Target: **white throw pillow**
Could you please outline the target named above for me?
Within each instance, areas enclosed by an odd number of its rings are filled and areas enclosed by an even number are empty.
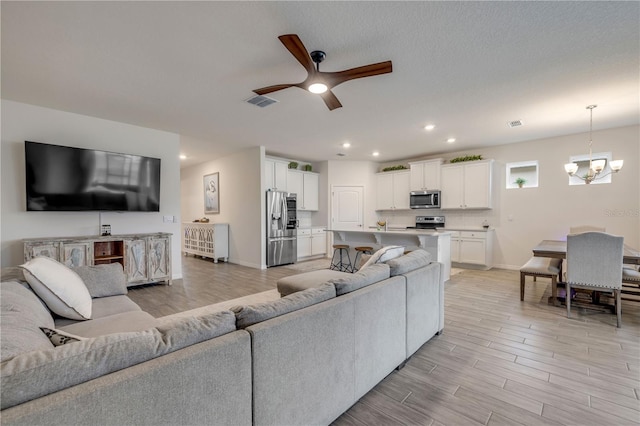
[[[63,264],[47,257],[36,257],[22,265],[25,277],[33,291],[43,300],[50,310],[63,317],[76,320],[83,320],[90,319],[92,314],[92,302],[90,294],[86,286],[78,274]]]
[[[404,246],[385,246],[376,252],[364,263],[360,269],[366,268],[367,266],[378,263],[382,263],[395,258],[399,257],[404,254]]]

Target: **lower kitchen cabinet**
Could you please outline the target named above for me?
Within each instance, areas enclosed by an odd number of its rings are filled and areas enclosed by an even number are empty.
[[[493,230],[485,231],[452,231],[451,240],[451,259],[452,263],[475,265],[483,266],[486,269],[490,269],[493,265],[492,255],[493,249]]]
[[[302,229],[298,229],[297,236],[297,256],[298,260],[313,256],[326,255],[326,244],[327,240],[324,228],[304,228]]]

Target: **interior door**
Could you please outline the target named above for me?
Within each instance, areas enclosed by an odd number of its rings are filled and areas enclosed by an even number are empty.
[[[363,193],[364,191],[362,186],[334,186],[332,189],[332,204],[331,229],[350,230],[363,230]]]

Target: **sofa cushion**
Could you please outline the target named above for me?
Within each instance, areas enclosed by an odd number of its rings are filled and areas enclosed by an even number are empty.
[[[277,281],[277,288],[282,297],[293,293],[315,287],[327,282],[332,279],[351,275],[351,273],[338,271],[329,269],[322,269],[290,276],[282,278]]]
[[[0,396],[0,408],[4,409],[110,373],[134,365],[157,356],[161,340],[160,333],[155,328],[141,332],[112,334],[85,340],[57,347],[52,346],[48,349],[26,352],[0,364],[0,385],[2,389]],[[43,332],[39,333],[48,341]]]
[[[399,246],[392,245],[383,247],[377,251],[364,263],[360,269],[363,269],[371,265],[378,263],[383,263],[400,256],[404,253],[404,246]]]
[[[43,327],[39,327],[49,339],[54,346],[60,346],[71,343],[86,339],[83,337],[74,335],[60,330]]]
[[[47,257],[36,257],[22,265],[26,280],[37,295],[46,303],[50,310],[63,317],[79,320],[90,319],[92,306],[91,297],[84,283],[77,273],[63,264]]]
[[[155,318],[146,312],[142,311],[130,311],[96,319],[89,321],[83,321],[64,326],[57,326],[58,329],[76,335],[84,337],[96,337],[108,334],[140,331],[154,327],[157,325]]]
[[[0,283],[0,323],[2,327],[0,334],[0,360],[4,361],[24,352],[52,348],[53,346],[50,341],[40,329],[40,327],[54,328],[54,321],[49,311],[39,298],[29,289],[17,281],[9,281]]]
[[[24,277],[23,268],[16,266],[12,267],[5,267],[0,269],[0,279],[2,282],[15,280],[27,283],[26,282],[26,278]]]
[[[418,249],[397,258],[395,258],[386,262],[390,268],[390,275],[393,276],[403,274],[427,265],[431,262],[431,254],[424,250]]]
[[[277,300],[253,305],[232,307],[231,310],[236,314],[236,324],[237,328],[244,328],[257,323],[295,311],[336,297],[336,292],[333,284],[326,283],[316,287],[294,293]]]
[[[98,298],[119,295],[127,295],[126,278],[121,263],[115,263],[90,266],[83,266],[72,269],[80,276],[89,292],[92,298]]]
[[[335,287],[337,296],[345,294],[383,280],[389,278],[390,274],[390,269],[388,265],[383,263],[374,264],[360,270],[358,272],[330,280],[329,283],[332,283]]]
[[[166,352],[172,352],[179,349],[232,332],[236,330],[236,318],[234,313],[228,310],[225,310],[195,317],[181,318],[161,324],[156,327],[162,335],[164,344],[166,345]]]

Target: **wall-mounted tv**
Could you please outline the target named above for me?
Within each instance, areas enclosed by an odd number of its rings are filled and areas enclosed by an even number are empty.
[[[26,185],[26,207],[28,211],[119,211],[158,212],[160,195],[160,159],[141,156],[25,141]]]

